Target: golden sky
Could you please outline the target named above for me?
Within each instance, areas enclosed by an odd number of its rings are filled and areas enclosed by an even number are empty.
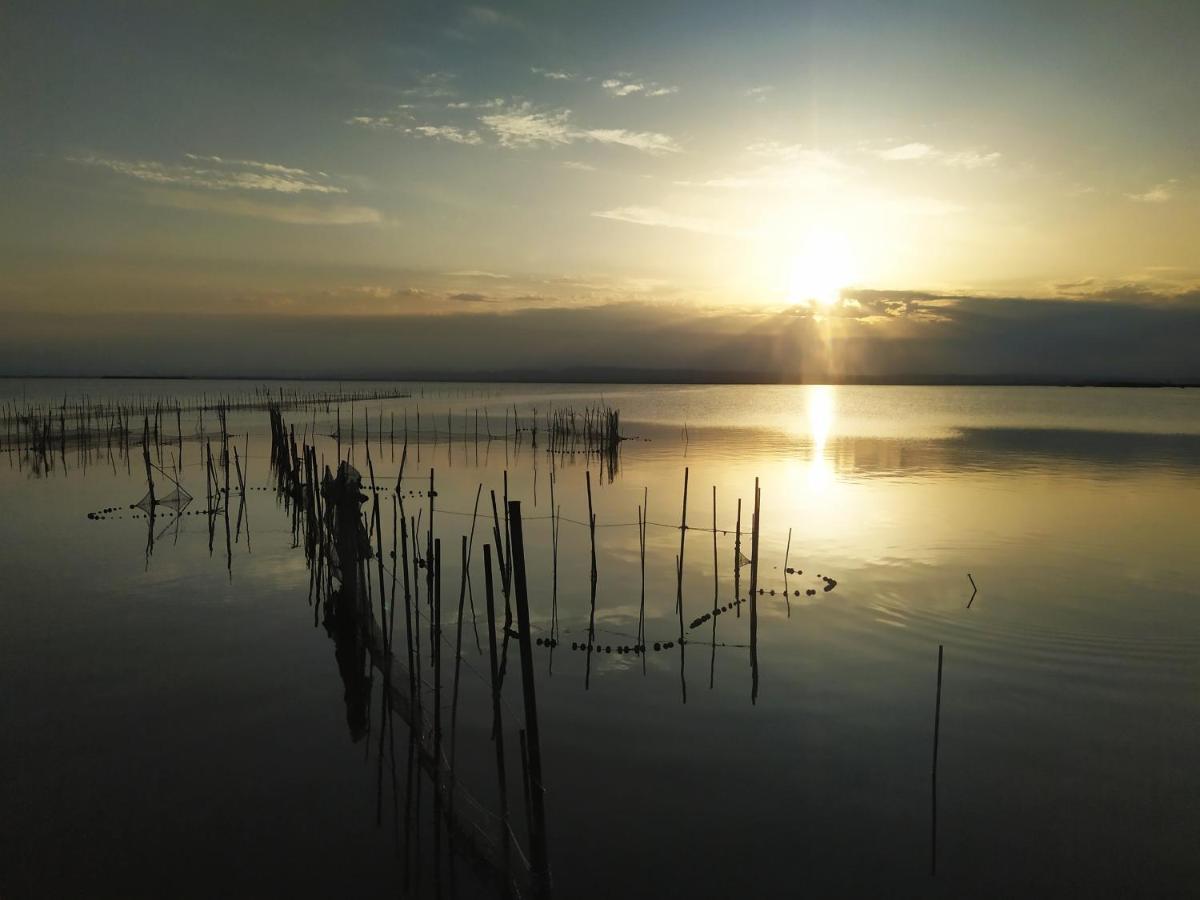
[[[602,3],[477,5],[307,2],[203,5],[195,9],[124,3],[25,5],[5,14],[4,41],[0,183],[7,211],[0,223],[0,307],[28,339],[74,338],[64,320],[150,317],[176,342],[179,317],[485,317],[630,305],[646,311],[644,327],[691,326],[690,318],[790,315],[823,340],[901,338],[963,308],[1005,319],[988,301],[1087,304],[1102,323],[1113,304],[1193,314],[1200,277],[1200,183],[1197,178],[1200,7],[1193,3]]]

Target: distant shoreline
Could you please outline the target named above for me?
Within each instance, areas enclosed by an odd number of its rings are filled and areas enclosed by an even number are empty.
[[[107,381],[138,381],[339,382],[407,382],[461,384],[466,383],[521,384],[750,386],[777,385],[803,386],[808,385],[930,387],[1061,387],[1088,388],[1200,388],[1200,380],[1165,381],[1144,380],[968,376],[901,376],[889,378],[845,378],[830,380],[769,377],[762,373],[734,373],[656,372],[640,370],[599,372],[558,371],[554,372],[428,373],[330,375],[293,375],[65,374],[0,375],[0,380],[51,381],[84,380]]]

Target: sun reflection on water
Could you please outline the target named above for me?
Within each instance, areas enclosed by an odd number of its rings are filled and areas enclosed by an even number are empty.
[[[809,385],[805,390],[807,413],[811,446],[806,475],[808,487],[819,490],[823,490],[834,482],[835,478],[834,468],[831,460],[827,458],[827,446],[833,430],[835,415],[834,388],[828,385]]]

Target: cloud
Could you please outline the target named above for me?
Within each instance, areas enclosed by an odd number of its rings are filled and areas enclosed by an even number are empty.
[[[582,139],[599,143],[624,146],[654,155],[678,152],[682,149],[673,138],[660,133],[632,131],[621,129],[593,129],[582,130],[579,134]]]
[[[914,142],[878,151],[877,155],[882,159],[894,161],[899,160],[910,160],[925,159],[931,157],[935,152],[933,147],[927,144]]]
[[[548,80],[572,80],[577,77],[575,74],[564,70],[553,70],[534,66],[530,68],[531,73],[541,75]]]
[[[124,176],[159,185],[194,188],[216,191],[260,191],[294,194],[309,192],[321,194],[345,194],[347,189],[331,183],[328,174],[271,163],[187,154],[190,164],[174,164],[155,161],[110,159],[93,156],[69,157],[69,161],[82,165],[104,168]]]
[[[651,82],[626,80],[630,76],[611,77],[601,81],[601,87],[613,97],[626,97],[636,95],[641,95],[647,97],[661,97],[677,93],[679,88],[675,86],[666,86]]]
[[[770,94],[774,91],[774,86],[769,84],[765,84],[748,88],[742,93],[747,97],[759,103],[765,102]]]
[[[525,102],[479,118],[480,122],[495,133],[501,145],[510,149],[539,146],[560,146],[580,142],[588,142],[624,146],[654,155],[678,152],[682,150],[674,139],[662,133],[633,131],[622,129],[582,128],[573,123],[570,109],[542,111]]]
[[[470,145],[482,144],[482,139],[476,131],[461,129],[453,126],[443,125],[417,125],[402,130],[406,133],[448,141],[455,143]]]
[[[889,161],[916,161],[931,162],[951,167],[971,170],[993,166],[1000,160],[1001,156],[998,152],[983,153],[974,151],[945,151],[926,143],[918,142],[911,142],[876,151],[877,157]]]
[[[565,161],[560,164],[565,168],[577,171],[584,171],[589,172],[596,171],[596,167],[587,163],[576,161]]]
[[[305,177],[309,177],[309,173],[302,169],[266,162],[237,159],[227,159],[217,156],[206,156],[189,153],[184,153],[186,158],[201,162],[210,162],[228,166],[236,166],[276,173]],[[324,176],[324,172],[318,174]]]
[[[747,155],[758,164],[743,169],[697,181],[679,181],[675,183],[686,186],[737,190],[753,188],[776,190],[782,189],[817,190],[830,188],[842,182],[852,168],[831,153],[798,145],[775,142],[758,142],[747,147]]]
[[[483,294],[471,292],[458,292],[460,293],[449,294],[448,299],[455,301],[467,303],[492,303],[496,301]]]
[[[500,108],[506,105],[507,101],[502,98],[492,98],[492,99],[481,101],[458,101],[450,102],[445,105],[447,109],[461,110],[466,109],[487,109]]]
[[[645,226],[669,228],[706,234],[730,236],[738,233],[717,221],[674,213],[654,207],[626,206],[602,211],[593,212],[591,216]]]
[[[399,92],[405,96],[428,100],[453,96],[457,93],[453,85],[456,75],[446,72],[434,71],[418,75],[416,84],[403,89]]]
[[[147,192],[146,199],[154,205],[186,210],[253,218],[294,225],[334,226],[376,224],[383,222],[383,215],[374,208],[359,205],[337,204],[323,206],[295,203],[271,203],[227,193],[212,194],[188,190],[155,188]]]
[[[564,145],[578,139],[578,131],[571,126],[569,110],[539,112],[526,102],[499,112],[479,117],[480,121],[494,132],[502,146],[516,148],[541,145]]]
[[[482,278],[495,279],[508,279],[511,277],[506,274],[496,273],[484,270],[461,270],[457,271],[447,272],[446,275],[456,277]]]
[[[1177,181],[1175,178],[1153,186],[1144,192],[1127,194],[1128,199],[1141,203],[1158,204],[1165,203],[1172,199],[1174,192],[1174,187]]]
[[[467,145],[483,144],[483,140],[477,131],[450,125],[418,124],[410,124],[409,120],[399,121],[395,117],[383,116],[356,116],[346,120],[348,124],[376,131],[385,131],[447,141]],[[458,107],[452,104],[452,108]]]
[[[205,305],[204,315],[81,313],[65,331],[60,316],[36,309],[11,316],[0,334],[0,370],[15,374],[112,373],[116,358],[125,372],[211,374],[410,377],[419,374],[521,371],[535,375],[630,378],[632,370],[677,381],[681,372],[696,380],[987,380],[1197,380],[1200,372],[1194,349],[1200,338],[1200,304],[1103,304],[1062,299],[955,296],[918,291],[853,292],[843,312],[807,310],[702,309],[690,304],[643,301],[528,306],[513,312],[502,304],[446,299],[444,293],[414,300],[334,287],[326,291],[262,291]],[[223,348],[219,357],[210,352],[215,340]],[[830,333],[835,334],[834,353],[828,350]]]
[[[373,130],[395,130],[399,128],[399,124],[393,117],[387,116],[372,116],[361,115],[357,116],[353,116],[345,120],[345,124],[367,128]]]

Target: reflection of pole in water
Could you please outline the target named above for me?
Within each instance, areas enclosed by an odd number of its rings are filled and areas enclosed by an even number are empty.
[[[933,750],[931,781],[931,843],[930,874],[934,876],[936,869],[937,810],[937,778],[938,756],[943,659],[943,645],[939,645],[936,695]]]
[[[715,677],[716,636],[717,619],[719,612],[719,587],[718,564],[717,529],[717,490],[714,484],[713,489],[713,518],[712,522],[714,579],[714,592],[712,616],[712,654],[710,660],[710,690],[714,687]]]

